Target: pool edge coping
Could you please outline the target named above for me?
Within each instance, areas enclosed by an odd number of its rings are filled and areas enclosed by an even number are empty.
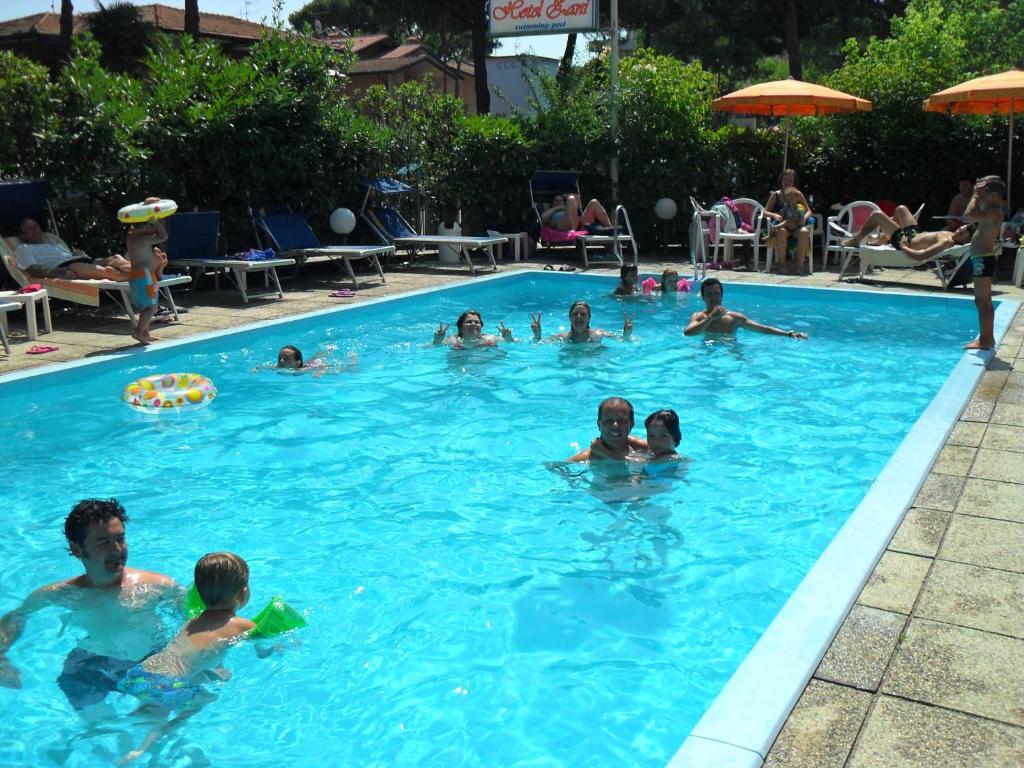
[[[965,351],[946,381],[901,442],[844,525],[815,562],[667,764],[668,768],[760,768],[781,730],[918,493],[988,365],[996,354],[996,350]],[[994,317],[997,347],[1023,302],[1001,298]],[[860,557],[850,558],[849,552],[858,552]]]

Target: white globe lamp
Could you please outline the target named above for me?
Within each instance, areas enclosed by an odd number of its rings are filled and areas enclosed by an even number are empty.
[[[664,197],[657,201],[654,208],[656,216],[663,221],[668,221],[672,219],[677,215],[678,209],[676,202],[670,198]]]
[[[341,235],[348,235],[353,231],[356,225],[356,219],[354,214],[350,209],[344,208],[338,208],[332,212],[329,218],[329,225],[334,232]]]

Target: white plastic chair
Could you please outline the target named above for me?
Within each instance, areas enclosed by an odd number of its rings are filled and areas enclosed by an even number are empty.
[[[872,213],[881,210],[873,201],[855,201],[841,207],[835,216],[828,217],[825,232],[825,247],[822,253],[822,272],[826,269],[829,257],[834,251],[840,264],[850,256],[855,250],[841,245],[841,241],[850,237],[862,227]]]
[[[824,267],[824,254],[825,250],[824,229],[821,215],[812,213],[810,235],[810,246],[806,263],[809,274],[813,274],[814,246],[814,238],[818,237]],[[770,274],[774,257],[775,246],[770,225],[771,221],[766,215],[762,220],[762,234],[766,239],[765,243],[766,261],[765,271]]]
[[[751,231],[724,232],[720,222],[716,221],[716,225],[711,228],[711,240],[714,247],[713,254],[713,261],[718,261],[718,251],[720,246],[725,246],[726,252],[731,255],[733,246],[739,242],[750,242],[753,249],[753,268],[757,272],[759,259],[760,237],[761,222],[764,214],[764,206],[759,202],[750,198],[737,198],[732,201],[740,214],[742,221],[751,227]]]

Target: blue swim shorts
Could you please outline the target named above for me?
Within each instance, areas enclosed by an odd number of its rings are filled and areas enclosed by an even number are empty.
[[[156,673],[145,670],[141,665],[136,665],[127,672],[118,685],[118,691],[135,696],[143,703],[156,705],[168,710],[182,709],[191,703],[198,691],[198,687],[187,678]]]
[[[137,312],[149,307],[156,306],[158,302],[158,289],[152,272],[148,269],[134,270],[128,275],[132,305]]]

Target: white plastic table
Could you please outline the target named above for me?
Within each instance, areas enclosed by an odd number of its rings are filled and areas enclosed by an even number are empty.
[[[29,340],[35,340],[38,335],[36,308],[37,302],[42,304],[45,334],[52,332],[52,321],[47,291],[44,287],[35,291],[27,293],[19,293],[11,291],[0,291],[0,303],[17,302],[26,310],[27,336]]]

